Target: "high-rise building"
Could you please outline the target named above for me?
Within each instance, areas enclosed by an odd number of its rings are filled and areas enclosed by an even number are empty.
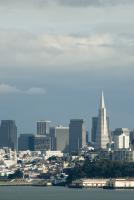
[[[51,127],[50,129],[51,145],[52,150],[61,151],[64,153],[68,153],[69,151],[69,127],[58,126],[56,127]]]
[[[32,150],[37,151],[43,151],[41,152],[47,151],[51,149],[51,141],[49,136],[45,135],[36,135],[33,137],[33,141],[32,141],[34,149]]]
[[[18,139],[18,150],[20,151],[31,150],[32,152],[33,149],[32,140],[34,136],[33,134],[20,134],[19,138]]]
[[[50,127],[50,135],[49,133],[51,140],[51,151],[56,151],[56,138],[55,131],[55,127]]]
[[[72,152],[76,152],[76,153],[78,152],[80,148],[84,147],[86,144],[86,129],[84,127],[84,123],[83,119],[72,119],[71,121],[70,119],[69,130],[69,149],[70,153]]]
[[[1,149],[3,147],[8,147],[12,149],[13,150],[17,150],[17,128],[14,120],[3,120],[1,121],[0,132],[0,145]]]
[[[91,142],[95,144],[96,143],[96,139],[97,127],[98,121],[98,117],[94,117],[92,118],[92,122],[91,135]],[[109,131],[109,118],[107,115],[107,125]]]
[[[42,121],[37,121],[37,135],[48,135],[49,134],[50,122],[51,121],[46,121],[40,120]]]
[[[134,145],[134,130],[130,132],[130,142],[133,147]]]
[[[69,127],[65,127],[59,126],[60,127],[56,127],[55,131],[56,139],[56,150],[58,151],[62,151],[64,153],[68,153],[69,151]]]
[[[92,123],[91,136],[91,142],[95,143],[96,141],[97,125],[98,121],[98,117],[93,117],[92,119]]]
[[[86,144],[89,144],[90,140],[89,142],[89,132],[90,131],[86,130]]]
[[[130,133],[128,128],[117,128],[114,132],[114,138],[113,136],[114,140],[114,144],[115,150],[122,149],[129,149],[130,145]]]
[[[102,93],[100,103],[98,117],[97,127],[96,138],[96,148],[99,149],[107,149],[107,146],[110,142],[110,136],[108,128],[107,118],[106,109],[104,101],[104,96],[102,91]]]

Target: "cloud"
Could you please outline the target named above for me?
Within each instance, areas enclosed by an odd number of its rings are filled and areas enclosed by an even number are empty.
[[[24,92],[27,94],[30,95],[42,95],[46,93],[46,90],[43,88],[35,87],[33,87]]]
[[[47,92],[46,91],[44,88],[34,87],[30,88],[26,90],[22,90],[16,87],[17,86],[8,85],[10,84],[1,83],[0,86],[0,92],[1,96],[3,94],[20,94],[35,95],[43,95]]]
[[[112,6],[121,5],[132,4],[134,3],[133,0],[58,0],[59,3],[64,5],[71,6],[96,6],[94,7],[98,6],[96,7],[101,6]]]
[[[14,86],[11,86],[7,84],[1,83],[0,86],[0,94],[17,94],[21,92],[21,91]]]
[[[1,71],[5,71],[7,69],[18,69],[16,70],[22,69],[26,71],[29,70],[34,70],[39,71],[42,69],[48,71],[66,70],[79,69],[83,70],[92,69],[93,65],[99,68],[110,68],[110,66],[122,66],[126,65],[127,67],[134,64],[134,59],[132,53],[134,50],[134,35],[116,35],[108,33],[102,33],[86,35],[79,35],[47,34],[35,34],[24,32],[15,31],[9,30],[0,30],[0,67]]]
[[[107,6],[114,6],[130,4],[134,4],[134,1],[132,0],[50,0],[52,1],[48,0],[22,0],[24,1],[18,0],[0,0],[0,4],[2,8],[2,6],[13,7],[20,7],[21,5],[21,8],[26,7],[31,9],[32,7],[37,8],[44,8],[48,6],[59,5],[67,6],[80,7],[85,7],[90,6],[94,7]]]
[[[29,1],[25,0],[21,1],[22,0],[11,0],[13,1],[9,0],[0,0],[0,5],[3,6],[21,6],[19,5],[24,6],[30,8],[30,6],[39,6],[43,5],[43,6],[47,4],[49,2],[46,0],[27,0]]]

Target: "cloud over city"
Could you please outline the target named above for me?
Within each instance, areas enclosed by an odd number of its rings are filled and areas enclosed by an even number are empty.
[[[29,127],[29,119],[35,120],[44,116],[59,120],[62,114],[63,121],[67,121],[70,116],[79,117],[86,113],[89,121],[89,112],[92,114],[96,110],[98,93],[103,89],[111,103],[109,112],[113,112],[113,116],[118,116],[121,125],[122,116],[127,116],[127,123],[130,124],[133,114],[132,110],[130,106],[133,101],[133,91],[134,77],[133,73],[134,59],[134,23],[133,19],[134,15],[134,0],[22,0],[0,0],[0,94],[1,98],[0,109],[0,118],[7,117],[10,109],[10,116],[15,118],[22,119]],[[123,114],[121,109],[115,105],[119,105],[125,110]],[[12,106],[16,105],[16,115]],[[113,120],[114,125],[119,120]],[[20,111],[18,111],[17,106],[19,107]],[[66,115],[63,115],[63,110]]]
[[[3,83],[1,83],[0,86],[0,95],[19,94],[24,95],[22,94],[27,95],[44,95],[46,93],[46,89],[37,87],[33,87],[23,90],[15,86]]]

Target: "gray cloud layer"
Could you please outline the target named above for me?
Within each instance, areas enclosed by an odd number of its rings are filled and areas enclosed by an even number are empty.
[[[116,65],[124,67],[134,64],[134,58],[132,53],[134,50],[134,36],[124,35],[116,35],[108,33],[99,34],[92,34],[88,36],[77,36],[72,35],[52,34],[47,34],[37,35],[30,33],[20,31],[4,30],[0,30],[0,54],[2,55],[0,59],[0,68],[11,68],[36,69],[38,72],[41,68],[49,71],[53,70],[54,71],[58,69],[63,70],[72,70],[72,64],[74,69],[87,70],[92,70],[92,65],[96,65],[96,69],[109,68]],[[66,64],[68,66],[66,69]]]
[[[134,3],[134,1],[132,0],[58,0],[58,2],[64,5],[77,6],[106,6],[111,5],[109,6],[113,5],[111,6],[115,5],[126,4]]]
[[[0,6],[5,5],[10,5],[14,6],[18,5],[18,6],[22,5],[27,6],[33,5],[31,6],[39,6],[39,7],[56,4],[60,5],[69,6],[80,7],[80,6],[84,7],[89,6],[96,6],[94,7],[103,6],[112,6],[128,4],[134,4],[134,1],[132,0],[22,0],[24,1],[18,0],[0,0]]]

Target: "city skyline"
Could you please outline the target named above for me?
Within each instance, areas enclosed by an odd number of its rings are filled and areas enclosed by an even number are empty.
[[[1,198],[6,200],[11,199],[39,199],[53,200],[54,199],[64,200],[94,199],[132,199],[134,186],[134,63],[134,0],[0,0],[0,188]]]
[[[134,23],[133,19],[134,7],[134,2],[131,0],[87,0],[83,1],[79,0],[52,0],[51,2],[47,0],[21,0],[5,0],[0,2],[0,50],[1,54],[0,61],[0,119],[14,119],[20,128],[19,132],[34,132],[36,128],[35,121],[39,119],[47,119],[62,124],[66,126],[71,118],[83,118],[86,122],[87,128],[91,127],[91,118],[96,115],[99,96],[103,88],[105,94],[109,118],[110,118],[110,128],[121,127],[126,127],[133,129],[134,110],[133,109],[134,93],[133,89],[134,81],[134,75],[133,71],[134,61],[133,53],[134,47]]]
[[[61,127],[59,126],[69,126],[69,121],[69,120],[73,119],[83,119],[84,121],[85,127],[89,133],[89,137],[95,137],[93,136],[92,135],[92,126],[95,126],[92,124],[92,120],[93,118],[97,118],[99,117],[94,117],[95,115],[98,116],[95,113],[93,117],[93,114],[88,122],[85,118],[79,117],[75,117],[75,116],[71,118],[66,119],[68,120],[68,121],[63,121],[59,119],[59,122],[58,120],[52,121],[49,117],[49,119],[47,118],[37,119],[34,121],[30,123],[33,123],[33,127],[28,127],[32,130],[30,131],[29,129],[25,129],[25,124],[22,124],[21,122],[21,126],[20,128],[18,124],[17,123],[18,129],[18,134],[19,134],[23,133],[22,134],[26,132],[27,133],[31,133],[29,132],[36,134],[38,134],[38,131],[37,124],[41,123],[43,127],[45,123],[49,123],[50,128],[51,127],[57,126]],[[112,128],[111,123],[111,118],[108,116],[106,116],[106,117],[108,121],[107,120],[108,125],[107,123],[109,129],[107,130],[111,131],[115,129],[116,128],[129,128],[129,130],[133,130],[134,128],[133,126],[132,128],[125,126],[118,126],[114,127],[114,125]],[[103,89],[101,93],[101,98],[98,103],[99,107],[100,110],[100,107],[104,107],[105,109],[104,94]],[[18,121],[18,119],[8,118],[4,119],[0,119],[1,120],[13,120]],[[20,130],[24,129],[23,130],[23,131]],[[97,105],[96,106],[97,108]],[[109,116],[109,113],[108,114]],[[118,125],[118,122],[117,123]]]

